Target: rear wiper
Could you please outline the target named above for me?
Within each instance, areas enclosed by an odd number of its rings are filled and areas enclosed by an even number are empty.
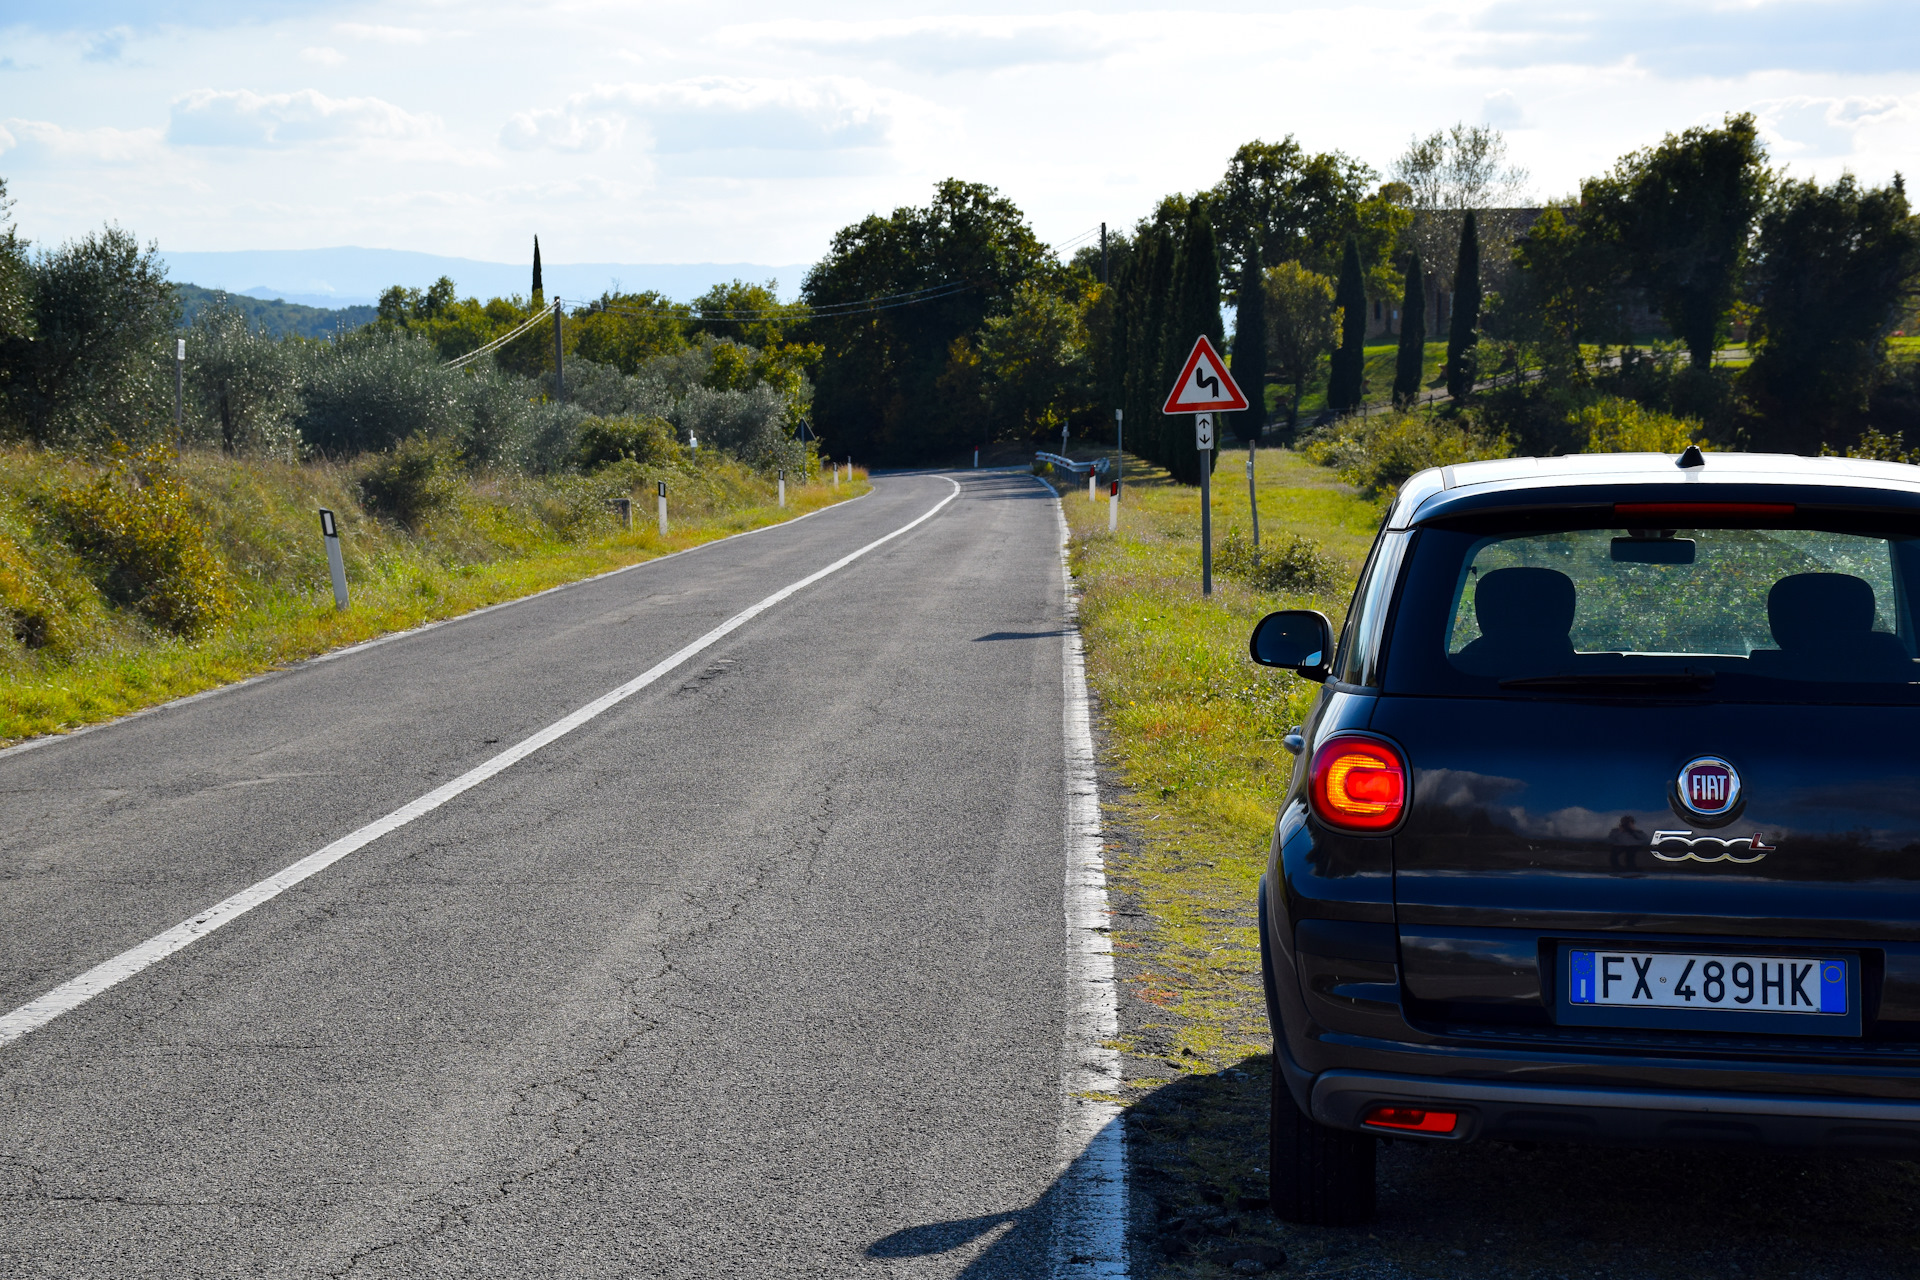
[[[1712,687],[1716,673],[1711,669],[1688,668],[1677,672],[1598,672],[1500,679],[1499,686],[1504,689],[1555,691],[1638,692],[1672,692],[1703,691]]]

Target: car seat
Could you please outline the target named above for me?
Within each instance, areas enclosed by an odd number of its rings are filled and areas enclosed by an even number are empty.
[[[1794,574],[1777,581],[1768,592],[1768,621],[1776,649],[1756,649],[1748,657],[1750,672],[1783,679],[1871,682],[1912,681],[1917,671],[1902,642],[1890,633],[1872,630],[1876,612],[1876,596],[1868,582],[1851,575],[1827,572]]]
[[[1456,665],[1474,674],[1500,678],[1561,673],[1575,657],[1570,635],[1576,607],[1576,589],[1570,577],[1556,570],[1534,567],[1512,567],[1491,571],[1479,577],[1474,596],[1475,615],[1481,634],[1452,658]]]

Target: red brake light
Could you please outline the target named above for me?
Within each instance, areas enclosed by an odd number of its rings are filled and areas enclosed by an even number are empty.
[[[1708,526],[1727,520],[1770,520],[1791,518],[1795,513],[1795,503],[1692,502],[1688,503],[1615,503],[1614,515],[1625,527],[1644,528],[1683,528]]]
[[[1376,1106],[1369,1111],[1363,1121],[1364,1126],[1410,1132],[1445,1134],[1454,1132],[1458,1121],[1457,1113],[1402,1106]]]
[[[1316,816],[1333,828],[1359,832],[1378,832],[1396,825],[1403,811],[1407,792],[1407,768],[1397,749],[1384,742],[1369,738],[1338,735],[1322,745],[1314,754],[1309,781],[1310,804]]]

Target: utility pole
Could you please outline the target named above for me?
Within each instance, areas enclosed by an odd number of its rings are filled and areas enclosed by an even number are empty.
[[[1110,278],[1109,271],[1109,258],[1107,232],[1107,227],[1103,220],[1100,226],[1101,246],[1101,281],[1103,285],[1109,283]]]
[[[1123,428],[1123,409],[1115,408],[1114,413],[1116,428],[1116,446],[1114,488],[1114,496],[1117,502],[1120,492],[1121,480],[1124,469]]]
[[[186,345],[184,337],[176,340],[174,425],[176,449],[183,442],[183,376]]]
[[[563,309],[560,298],[556,297],[553,304],[555,363],[555,399],[564,402],[565,396],[563,366]]]

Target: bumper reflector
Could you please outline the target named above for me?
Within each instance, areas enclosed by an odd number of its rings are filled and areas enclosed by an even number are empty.
[[[1375,1106],[1364,1117],[1363,1124],[1368,1127],[1410,1132],[1445,1134],[1455,1131],[1458,1118],[1456,1112],[1431,1110],[1402,1106]]]

